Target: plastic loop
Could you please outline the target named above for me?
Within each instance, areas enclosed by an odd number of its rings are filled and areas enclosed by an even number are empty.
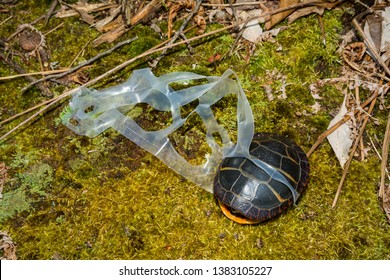
[[[129,80],[122,84],[98,91],[83,88],[74,95],[70,103],[71,113],[68,118],[63,121],[65,125],[79,135],[94,137],[109,128],[113,128],[142,148],[154,155],[179,174],[192,181],[207,191],[212,192],[214,179],[218,167],[224,157],[244,157],[251,160],[271,176],[289,187],[293,195],[295,203],[299,195],[282,174],[272,167],[257,159],[250,157],[249,148],[254,132],[254,122],[250,105],[239,83],[229,77],[233,76],[237,78],[234,72],[229,69],[220,77],[210,76],[204,76],[188,72],[177,72],[155,77],[149,68],[135,70]],[[175,149],[167,136],[183,125],[189,117],[194,113],[198,114],[206,126],[206,140],[211,150],[211,154],[207,156],[204,164],[195,166],[186,161]],[[172,113],[172,122],[167,128],[155,131],[144,131],[132,118],[124,115],[139,103],[146,103],[155,109]],[[237,144],[232,143],[225,128],[218,123],[210,107],[229,94],[237,94]],[[189,87],[176,91],[168,85],[172,83],[183,83],[193,80],[200,80],[207,79],[208,83]],[[184,118],[180,115],[180,107],[192,102],[198,99],[198,106]],[[213,136],[214,133],[218,133],[222,141],[221,147],[216,143]]]

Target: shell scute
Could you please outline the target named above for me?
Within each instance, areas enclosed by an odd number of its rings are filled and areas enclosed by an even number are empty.
[[[274,134],[259,133],[254,136],[250,148],[250,155],[267,164],[273,168],[274,174],[269,174],[249,159],[237,157],[232,157],[223,159],[214,182],[214,193],[217,199],[235,213],[251,220],[249,223],[262,222],[278,215],[294,203],[293,193],[291,187],[299,194],[304,190],[308,181],[310,168],[308,160],[303,150],[290,139]],[[290,187],[273,176],[279,172],[289,183]]]

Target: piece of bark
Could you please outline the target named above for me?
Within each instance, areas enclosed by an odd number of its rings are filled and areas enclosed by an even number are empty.
[[[162,6],[163,1],[157,0],[152,0],[152,1],[134,15],[131,19],[131,25],[133,26],[141,22],[143,22],[147,20],[149,18],[154,16],[154,15]]]

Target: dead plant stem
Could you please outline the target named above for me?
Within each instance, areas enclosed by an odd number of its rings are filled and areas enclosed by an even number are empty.
[[[133,38],[123,41],[117,44],[113,47],[108,50],[103,52],[88,60],[72,68],[65,72],[58,74],[47,76],[31,83],[27,86],[22,89],[22,93],[23,93],[36,84],[42,82],[52,79],[60,78],[65,76],[76,71],[85,66],[90,64],[99,59],[105,56],[110,54],[117,49],[122,46],[126,44],[128,44],[138,39],[138,37],[133,37]]]
[[[202,4],[202,6],[209,7],[228,7],[235,6],[252,5],[257,5],[265,3],[265,1],[261,1],[253,2],[248,1],[248,2],[233,3],[225,4],[218,4],[206,3]]]
[[[45,71],[35,72],[22,74],[18,74],[4,77],[0,77],[0,81],[4,80],[8,80],[12,79],[26,76],[43,75],[50,75],[60,73],[62,73],[69,70],[70,69],[58,69],[60,70],[55,70]]]
[[[380,160],[382,161],[382,157],[381,155],[376,147],[376,146],[371,137],[369,137],[370,143],[371,143],[373,148],[379,159]],[[385,170],[385,174],[387,175],[388,180],[390,180],[389,170],[388,170],[386,166]]]
[[[390,77],[390,70],[389,68],[378,53],[375,47],[372,42],[372,40],[368,39],[360,25],[356,19],[353,19],[352,22],[357,30],[358,30],[359,34],[362,36],[365,43],[370,50],[370,51],[373,55],[375,57],[375,61],[384,69],[388,76],[389,75]]]
[[[383,199],[385,191],[385,186],[386,168],[389,154],[390,134],[390,114],[389,112],[385,134],[382,147],[382,153],[381,172],[381,179],[379,193],[379,197]]]
[[[200,7],[203,0],[198,0],[193,10],[186,18],[182,25],[180,26],[179,30],[175,32],[174,36],[171,38],[169,38],[169,42],[166,44],[170,45],[174,43],[180,36],[184,35],[184,30],[190,21],[195,15],[198,11]],[[155,68],[159,62],[165,55],[165,54],[168,49],[165,49],[159,56],[155,58],[151,65],[152,68]],[[185,37],[183,41],[188,41],[187,40]],[[191,49],[191,46],[187,43],[186,43]]]
[[[332,206],[333,209],[336,205],[341,192],[341,190],[345,180],[348,173],[349,167],[351,163],[355,153],[357,147],[359,143],[365,129],[367,123],[371,114],[377,99],[378,98],[374,98],[370,105],[369,109],[368,110],[367,115],[364,116],[364,120],[362,125],[359,131],[358,135],[350,152],[349,158],[344,167],[343,173],[340,181],[338,187]]]
[[[307,156],[310,157],[311,155],[327,136],[334,132],[336,129],[349,120],[354,115],[361,111],[358,109],[356,109],[352,112],[347,114],[339,121],[329,128],[318,137],[316,141],[307,153]],[[363,108],[370,104],[370,103],[378,97],[378,91],[376,90],[365,102],[361,104],[361,108]]]

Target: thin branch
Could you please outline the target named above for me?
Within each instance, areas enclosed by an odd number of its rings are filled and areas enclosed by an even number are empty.
[[[348,173],[349,167],[352,161],[354,154],[362,136],[365,129],[367,123],[369,119],[369,115],[371,115],[373,109],[377,99],[375,98],[374,98],[370,105],[367,114],[369,114],[365,116],[363,123],[359,131],[359,133],[350,152],[349,158],[345,165],[343,173],[333,202],[332,207],[333,209],[336,205],[341,192],[342,187]]]
[[[197,2],[196,0],[196,5],[193,10],[186,18],[186,19],[180,27],[178,31],[176,31],[173,37],[169,40],[168,45],[170,45],[174,43],[180,36],[184,35],[183,31],[190,21],[198,11],[200,7],[203,0],[198,0]],[[149,65],[153,68],[155,68],[159,62],[165,55],[165,54],[168,49],[165,49],[158,57],[154,59],[154,61]]]
[[[12,15],[10,16],[1,22],[0,23],[0,27],[2,25],[12,18],[13,16]]]
[[[88,45],[89,44],[90,44],[92,40],[91,40],[87,42],[81,49],[77,54],[70,64],[69,64],[68,68],[71,68],[76,61],[77,59],[81,54],[82,53],[83,53]]]
[[[4,54],[0,52],[0,60],[1,60],[5,61],[7,65],[8,65],[15,71],[21,74],[27,74],[25,70],[17,63]],[[49,89],[43,85],[39,84],[38,86],[37,84],[38,89],[42,92],[43,95],[47,96],[51,96],[53,95]],[[37,80],[33,77],[26,75],[28,76],[24,76],[27,81],[32,82],[36,82]]]
[[[64,25],[64,22],[61,23],[54,28],[44,33],[44,36],[46,36],[51,33],[60,28]]]
[[[317,140],[310,149],[307,153],[307,157],[309,157],[322,142],[326,137],[332,133],[339,127],[346,122],[351,119],[352,115],[356,115],[356,114],[361,111],[359,109],[355,109],[353,112],[345,114],[343,118],[339,121],[329,128],[318,137]],[[377,90],[365,101],[365,102],[361,104],[362,109],[363,108],[370,104],[371,102],[377,98],[379,94]]]
[[[68,71],[68,69],[58,69],[60,70],[55,70],[45,71],[35,72],[20,74],[13,75],[2,77],[0,77],[0,81],[5,80],[15,79],[16,78],[28,76],[41,75],[48,75],[65,72],[66,71]]]
[[[41,109],[37,112],[32,115],[9,131],[0,137],[0,141],[4,140],[4,139],[10,135],[18,129],[28,123],[36,117],[38,116],[60,100],[63,98],[53,98],[51,102],[47,105]],[[77,88],[67,92],[68,95],[75,93],[77,90]]]
[[[206,3],[202,4],[202,6],[209,7],[228,7],[235,6],[252,5],[259,5],[264,3],[267,1],[260,1],[256,2],[244,2],[228,4],[216,4]]]
[[[38,83],[46,81],[51,79],[55,79],[63,77],[71,73],[76,71],[85,66],[92,63],[97,60],[105,56],[110,54],[118,48],[126,44],[128,44],[138,39],[138,37],[133,37],[133,38],[121,42],[116,45],[110,49],[101,53],[90,59],[72,68],[67,71],[60,74],[51,75],[40,79],[35,81],[31,83],[27,86],[22,89],[22,93],[23,93],[29,89],[34,85]]]
[[[384,139],[382,149],[382,153],[381,172],[381,180],[379,192],[379,197],[383,198],[384,197],[385,189],[385,176],[387,163],[389,154],[390,134],[390,112],[389,114]]]
[[[369,135],[369,139],[372,146],[380,161],[381,160],[382,162],[382,157],[375,145],[375,144],[370,136]],[[388,180],[390,180],[389,170],[386,168],[385,167],[385,172],[387,176]]]
[[[56,8],[58,4],[58,0],[53,0],[46,15],[45,16],[45,25],[47,25],[51,17],[54,13],[55,9]]]

